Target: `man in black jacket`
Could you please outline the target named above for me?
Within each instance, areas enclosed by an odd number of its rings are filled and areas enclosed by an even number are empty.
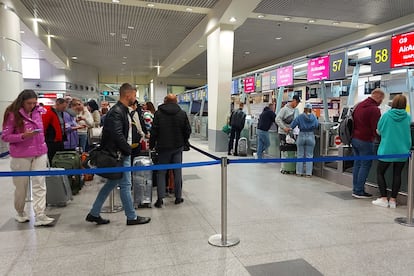
[[[230,138],[228,146],[228,155],[230,155],[233,148],[234,139],[236,139],[235,143],[234,154],[236,157],[238,154],[238,142],[240,138],[241,132],[244,128],[246,115],[243,111],[244,104],[240,102],[239,107],[239,109],[233,112],[232,113],[230,117],[230,123],[231,129]]]
[[[270,128],[275,122],[276,115],[274,111],[274,104],[270,104],[264,108],[263,111],[260,116],[258,121],[257,134],[257,158],[262,160],[263,156],[263,152],[267,150],[267,149],[270,145],[269,134],[268,132]]]
[[[177,97],[173,94],[168,94],[164,100],[164,104],[160,105],[157,111],[155,112],[150,136],[150,148],[153,149],[155,148],[158,153],[158,160],[159,164],[182,163],[182,154],[184,146],[187,144],[191,133],[191,127],[188,120],[187,115],[180,107],[177,103]],[[158,198],[154,206],[158,208],[162,206],[165,195],[166,183],[166,170],[160,170],[157,175],[157,190]],[[182,175],[181,168],[173,169],[174,173],[175,205],[183,202],[182,193]]]
[[[108,112],[103,126],[101,142],[101,147],[105,150],[117,154],[121,154],[124,167],[130,167],[131,143],[132,138],[131,131],[131,119],[129,115],[128,106],[134,103],[136,99],[136,92],[130,84],[124,83],[120,88],[120,99]],[[122,178],[118,180],[112,180],[108,179],[106,183],[101,189],[89,213],[86,218],[86,221],[93,222],[100,224],[107,224],[111,221],[104,219],[100,216],[101,209],[107,197],[117,185],[119,185],[121,202],[127,218],[127,225],[131,225],[144,224],[150,222],[150,218],[137,216],[133,204],[131,196],[131,172],[124,172]]]

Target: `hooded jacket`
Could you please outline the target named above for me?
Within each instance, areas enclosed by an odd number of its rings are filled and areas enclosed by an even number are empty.
[[[172,103],[167,103],[159,106],[158,110],[155,112],[153,122],[150,133],[150,149],[156,148],[158,151],[173,150],[182,147],[187,144],[191,133],[191,127],[188,120],[187,115],[180,107],[178,104]]]
[[[318,126],[318,121],[315,115],[311,113],[311,114],[302,113],[302,114],[295,118],[293,122],[292,122],[290,126],[293,130],[297,125],[300,131],[301,132],[313,132]]]
[[[411,146],[411,134],[410,125],[411,119],[409,114],[403,109],[397,109],[393,108],[386,112],[380,119],[378,123],[377,129],[381,139],[379,147],[377,151],[378,155],[397,154],[404,154],[409,153]],[[408,158],[398,158],[382,159],[378,159],[385,162],[405,162]]]
[[[378,122],[381,116],[381,112],[376,101],[370,97],[369,97],[358,104],[353,112],[354,128],[353,132],[352,137],[366,142],[373,142],[376,140],[377,136],[376,130]]]
[[[11,157],[20,158],[24,158],[35,157],[40,156],[47,153],[47,147],[45,143],[45,139],[43,131],[43,126],[41,113],[37,106],[32,112],[31,118],[21,107],[19,111],[23,118],[23,129],[16,129],[15,117],[13,113],[10,113],[6,121],[3,123],[2,140],[9,143],[9,149]],[[36,135],[30,138],[23,139],[22,134],[26,131],[30,131],[36,129],[42,130]]]

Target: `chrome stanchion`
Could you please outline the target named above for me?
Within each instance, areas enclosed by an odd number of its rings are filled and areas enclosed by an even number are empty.
[[[228,247],[236,245],[240,242],[240,239],[236,237],[232,237],[227,234],[227,167],[228,161],[227,157],[222,157],[221,160],[221,234],[217,234],[210,237],[208,241],[210,245],[221,247]]]
[[[116,206],[115,203],[115,192],[118,188],[118,187],[114,189],[113,189],[109,196],[109,205],[105,207],[102,208],[101,212],[104,213],[115,213],[119,212],[123,210],[122,206]]]
[[[33,201],[32,194],[32,178],[33,177],[29,176],[28,185],[28,187],[25,201],[27,202],[31,202]]]
[[[400,224],[406,226],[414,227],[413,220],[413,174],[414,170],[413,165],[414,167],[413,158],[413,150],[411,150],[411,153],[409,158],[408,171],[408,182],[407,203],[407,209],[408,209],[407,213],[407,217],[399,217],[395,219],[395,222]]]

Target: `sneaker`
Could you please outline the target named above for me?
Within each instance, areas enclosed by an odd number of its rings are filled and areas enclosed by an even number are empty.
[[[19,213],[15,216],[15,220],[20,223],[22,223],[29,222],[30,220],[26,213],[24,212],[20,213]]]
[[[396,207],[396,202],[394,201],[389,201],[389,208],[391,208],[395,209]]]
[[[44,226],[49,225],[55,221],[55,219],[49,217],[43,214],[44,215],[41,215],[37,216],[35,221],[34,226]]]
[[[388,200],[385,200],[381,198],[377,198],[376,200],[372,201],[373,206],[374,205],[383,207],[388,208],[389,206]]]
[[[361,194],[352,193],[352,196],[359,199],[371,198],[372,196],[372,194],[371,194],[364,192]]]

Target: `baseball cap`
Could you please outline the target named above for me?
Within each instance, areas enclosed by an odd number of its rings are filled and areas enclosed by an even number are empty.
[[[312,109],[312,104],[310,103],[306,103],[304,107],[304,108],[308,109]]]
[[[299,103],[301,102],[301,100],[299,96],[298,95],[294,95],[293,98],[295,100]]]

